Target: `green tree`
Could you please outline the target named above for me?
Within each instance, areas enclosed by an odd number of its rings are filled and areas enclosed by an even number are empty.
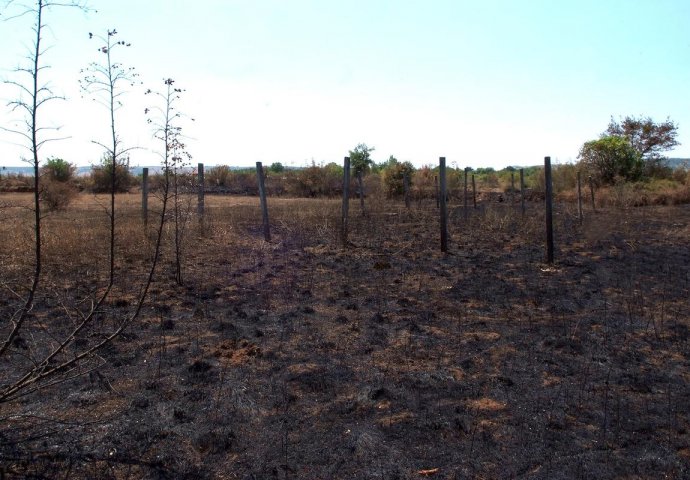
[[[275,162],[270,165],[269,170],[270,172],[275,173],[282,173],[285,169],[281,162]]]
[[[49,158],[43,166],[42,169],[42,173],[52,181],[63,182],[69,182],[73,177],[77,167],[63,159],[57,158]]]
[[[370,169],[373,162],[370,155],[376,148],[370,147],[363,143],[359,143],[354,149],[349,152],[351,167],[355,175],[364,174]]]
[[[641,155],[626,138],[619,136],[606,136],[597,140],[586,142],[582,147],[579,154],[580,164],[602,184],[614,184],[618,177],[628,181],[638,180],[642,177],[644,164]]]
[[[371,158],[370,153],[375,150],[373,147],[368,147],[365,143],[360,143],[355,148],[349,152],[350,160],[350,164],[354,174],[357,179],[359,194],[362,215],[365,215],[364,202],[364,197],[363,176],[370,169],[373,162]]]
[[[612,117],[607,130],[603,132],[602,137],[611,136],[626,138],[640,156],[644,165],[646,175],[655,176],[663,166],[663,152],[670,150],[680,144],[677,140],[678,126],[668,118],[664,122],[656,123],[649,117],[636,117],[628,116],[618,122]]]
[[[626,138],[635,150],[639,153],[644,161],[662,157],[661,153],[670,150],[679,145],[677,138],[677,125],[671,120],[667,118],[665,122],[659,123],[654,122],[650,117],[641,117],[637,118],[629,116],[623,119],[619,122],[612,118],[607,129],[601,136],[614,136]]]

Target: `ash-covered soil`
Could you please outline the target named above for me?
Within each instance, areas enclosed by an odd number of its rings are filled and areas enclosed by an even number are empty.
[[[220,215],[204,235],[190,229],[183,286],[174,285],[169,255],[163,263],[142,316],[100,354],[100,368],[2,407],[0,470],[6,477],[97,478],[359,479],[580,478],[689,478],[690,470],[690,210],[686,206],[588,212],[583,226],[565,208],[557,211],[555,265],[544,264],[542,217],[534,205],[525,218],[509,207],[489,207],[465,220],[461,209],[450,209],[450,253],[440,253],[435,206],[377,208],[362,219],[353,203],[349,246],[341,247],[334,222],[295,226],[286,218],[274,224],[272,243],[264,243],[256,220],[226,225]],[[102,313],[103,325],[129,310],[129,297],[124,293]],[[60,302],[46,302],[40,313],[59,318]]]

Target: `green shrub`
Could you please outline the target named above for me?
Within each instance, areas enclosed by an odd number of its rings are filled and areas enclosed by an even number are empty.
[[[112,181],[113,163],[111,158],[106,157],[101,161],[101,165],[93,167],[91,173],[90,189],[94,193],[104,193],[111,192],[112,188]],[[128,167],[128,161],[124,162],[118,161],[115,168],[115,192],[118,193],[128,192],[136,183],[136,179],[131,173]]]
[[[73,179],[76,168],[74,165],[60,158],[49,158],[41,168],[42,175],[52,181],[61,182],[67,182]]]
[[[407,174],[411,186],[413,181],[414,167],[410,162],[397,162],[397,161],[388,165],[383,172],[382,179],[385,194],[388,198],[405,194],[404,193],[404,176]]]

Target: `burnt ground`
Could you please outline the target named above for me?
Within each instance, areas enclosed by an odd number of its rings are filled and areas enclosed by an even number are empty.
[[[167,257],[140,318],[98,356],[100,368],[0,407],[2,418],[0,471],[5,477],[90,478],[366,479],[563,478],[688,478],[690,474],[690,210],[688,206],[588,212],[582,227],[566,207],[559,208],[556,223],[556,264],[545,265],[540,211],[532,205],[525,219],[514,209],[491,205],[465,221],[459,208],[450,209],[450,253],[440,253],[434,205],[414,205],[409,213],[399,204],[375,207],[362,219],[353,204],[349,247],[343,249],[336,240],[337,202],[324,202],[308,220],[291,205],[274,222],[272,243],[264,243],[254,217],[216,215],[204,233],[189,232],[184,286],[175,286]],[[103,329],[130,310],[131,297],[124,288],[140,279],[133,272],[98,319]],[[61,269],[66,291],[89,293],[76,262]],[[44,294],[35,315],[59,320],[59,310],[79,305],[59,303],[52,294]]]

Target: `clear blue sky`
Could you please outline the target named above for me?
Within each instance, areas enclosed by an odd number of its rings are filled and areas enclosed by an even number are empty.
[[[539,164],[546,154],[560,162],[575,161],[582,142],[599,137],[612,116],[644,115],[663,122],[668,116],[679,125],[680,146],[668,156],[690,157],[690,0],[526,0],[520,1],[410,0],[229,0],[179,1],[90,0],[91,14],[59,7],[48,12],[46,42],[53,45],[44,58],[53,67],[45,72],[55,91],[68,97],[44,110],[44,123],[59,126],[70,139],[47,145],[41,157],[59,156],[80,165],[98,162],[103,150],[90,141],[107,139],[108,112],[82,97],[78,87],[79,71],[99,58],[97,40],[88,41],[88,32],[101,33],[114,26],[132,46],[117,53],[119,62],[136,68],[144,85],[129,91],[117,116],[124,145],[140,148],[131,152],[132,165],[154,165],[159,163],[143,111],[151,99],[143,95],[143,87],[162,90],[164,78],[171,77],[186,90],[181,109],[196,121],[185,126],[194,163],[248,165],[258,161],[298,166],[312,162],[339,162],[360,141],[375,147],[374,160],[383,161],[390,155],[420,165],[434,163],[443,155],[452,165],[477,167]],[[9,80],[31,41],[31,18],[0,22],[0,76]],[[9,143],[14,138],[0,132],[0,165],[20,165],[21,150]],[[4,107],[0,109],[1,125],[9,125],[16,116]],[[8,100],[16,95],[8,85],[0,86],[0,98]]]

